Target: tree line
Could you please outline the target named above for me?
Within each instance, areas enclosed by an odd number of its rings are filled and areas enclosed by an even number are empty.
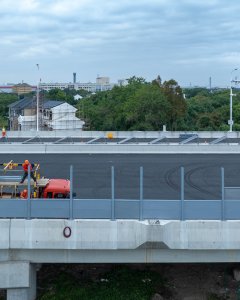
[[[97,93],[81,100],[78,105],[79,112],[79,116],[85,120],[87,129],[92,130],[139,130],[143,131],[148,130],[161,130],[163,125],[167,125],[169,130],[178,130],[186,111],[186,102],[183,96],[182,90],[175,80],[166,81],[162,83],[160,77],[150,83],[143,78],[139,77],[130,77],[126,86],[115,86],[112,90],[103,92]]]
[[[93,94],[85,91],[65,90],[54,89],[48,92],[44,91],[43,94],[44,99],[58,100],[65,101],[78,109],[77,116],[85,121],[85,130],[122,131],[138,130],[143,131],[160,131],[165,124],[168,131],[207,131],[214,130],[225,131],[229,130],[228,120],[229,118],[229,90],[211,90],[204,88],[181,88],[177,82],[173,79],[162,82],[159,75],[155,80],[148,82],[143,78],[134,76],[128,79],[128,84],[124,86],[115,86],[112,90],[99,92]],[[7,126],[8,120],[8,105],[18,100],[18,96],[14,94],[10,94],[0,93],[0,126]],[[235,90],[236,97],[233,97],[233,117],[234,121],[233,130],[240,131],[240,92]],[[75,94],[80,94],[83,98],[78,101],[73,100]]]
[[[86,130],[128,130],[155,131],[162,130],[164,124],[169,131],[208,131],[213,130],[226,131],[230,129],[227,123],[229,118],[229,90],[210,90],[206,88],[194,88],[182,89],[174,79],[162,82],[160,76],[151,82],[146,82],[145,78],[133,77],[128,79],[128,84],[125,86],[115,86],[112,90],[98,93],[82,99],[77,105],[79,113],[79,117],[85,120],[86,124]],[[233,117],[235,121],[233,128],[235,130],[240,130],[240,94],[237,90],[233,92],[237,95],[233,99]]]

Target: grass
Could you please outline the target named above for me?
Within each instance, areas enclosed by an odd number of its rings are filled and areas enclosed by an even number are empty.
[[[144,270],[144,271],[133,269],[129,267],[118,267],[118,268],[101,275],[98,279],[94,281],[90,279],[81,280],[71,274],[64,272],[60,273],[46,292],[39,296],[37,300],[106,300],[149,300],[157,292],[162,294],[167,293],[167,282],[158,273]]]

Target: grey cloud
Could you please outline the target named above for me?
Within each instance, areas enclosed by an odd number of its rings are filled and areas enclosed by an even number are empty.
[[[69,1],[59,1],[52,1],[46,0],[44,1],[31,1],[28,11],[21,10],[11,11],[5,5],[0,13],[1,55],[7,55],[10,60],[20,58],[27,61],[28,56],[34,59],[39,58],[46,61],[54,56],[53,60],[66,60],[69,64],[82,63],[86,61],[94,61],[95,65],[104,66],[101,60],[105,62],[110,59],[115,70],[125,67],[127,72],[129,67],[137,70],[141,69],[147,73],[152,73],[147,69],[148,65],[155,72],[154,62],[158,61],[167,74],[167,68],[171,69],[172,64],[188,65],[196,64],[198,59],[199,64],[219,63],[221,59],[226,64],[238,61],[239,35],[239,23],[238,12],[240,8],[240,3],[234,3],[224,0],[214,0],[210,1],[200,0],[178,0],[167,1],[141,0],[132,2],[124,0],[117,2],[106,0],[100,4],[96,1],[72,1],[73,10],[66,6]],[[138,66],[133,66],[138,60]],[[121,61],[121,68],[117,63]]]

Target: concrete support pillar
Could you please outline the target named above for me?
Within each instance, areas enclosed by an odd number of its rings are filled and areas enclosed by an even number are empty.
[[[0,263],[0,288],[7,289],[7,300],[34,300],[36,297],[36,265],[27,262],[11,261]]]
[[[34,300],[36,297],[37,296],[29,295],[29,288],[20,288],[18,289],[7,289],[7,300]],[[33,297],[35,298],[32,298]]]

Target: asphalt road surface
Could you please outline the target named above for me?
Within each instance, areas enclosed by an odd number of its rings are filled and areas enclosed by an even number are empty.
[[[36,154],[26,155],[18,154],[10,155],[0,154],[0,163],[11,161],[12,158],[16,162],[22,162],[27,159],[31,161],[40,163],[41,167],[41,175],[50,178],[69,178],[69,173],[70,165],[74,166],[74,190],[77,194],[77,198],[84,199],[102,199],[111,198],[111,167],[114,166],[115,172],[115,198],[120,199],[139,199],[139,172],[140,166],[144,167],[144,199],[180,199],[180,166],[184,167],[185,171],[185,199],[221,199],[221,167],[224,167],[225,173],[225,186],[240,186],[240,154],[219,155],[213,154],[190,154],[173,155],[161,154],[64,154]],[[21,171],[19,172],[13,171],[12,175],[21,175]]]

